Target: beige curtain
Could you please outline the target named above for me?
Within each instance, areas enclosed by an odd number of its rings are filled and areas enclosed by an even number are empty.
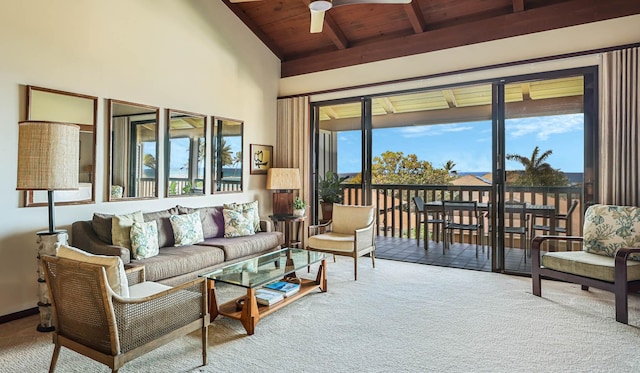
[[[311,157],[310,150],[310,122],[309,97],[296,97],[292,98],[279,99],[277,103],[277,134],[276,143],[274,151],[274,166],[288,168],[300,168],[302,187],[298,192],[299,197],[309,204],[311,198],[310,187],[310,179],[311,175],[310,164]],[[303,233],[304,237],[302,241],[306,242],[307,229],[309,221],[309,212],[307,209],[307,219],[304,226]]]
[[[112,171],[112,178],[111,185],[119,185],[125,188],[129,186],[129,160],[130,128],[130,123],[129,118],[123,117],[121,118],[114,118],[113,135]],[[125,196],[130,192],[125,190]]]
[[[599,197],[600,203],[621,205],[639,206],[640,202],[640,87],[639,74],[640,70],[639,57],[640,49],[636,47],[604,53],[601,69],[602,77],[601,81],[600,124],[599,139],[600,143],[599,188]]]

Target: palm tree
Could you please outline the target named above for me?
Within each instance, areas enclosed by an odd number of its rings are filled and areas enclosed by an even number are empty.
[[[456,165],[454,161],[452,160],[448,160],[443,166],[444,170],[448,172],[447,173],[451,174],[453,171],[453,169]]]
[[[221,153],[220,151],[222,164],[224,166],[231,165],[234,163],[233,160],[231,145],[227,145],[225,138],[221,139]]]
[[[554,185],[567,185],[568,181],[562,172],[551,167],[551,165],[546,161],[552,154],[552,150],[548,150],[540,154],[540,150],[538,146],[536,146],[533,151],[530,158],[517,154],[507,154],[505,159],[517,161],[524,166],[524,170],[514,182],[514,184],[521,185],[545,185],[549,186]]]

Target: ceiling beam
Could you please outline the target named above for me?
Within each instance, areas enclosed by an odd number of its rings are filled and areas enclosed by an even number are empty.
[[[324,22],[323,33],[327,35],[336,46],[339,50],[343,50],[349,47],[349,42],[344,34],[331,15],[326,11],[324,17]]]
[[[513,12],[515,13],[524,11],[524,0],[512,0],[513,8]]]
[[[285,56],[283,52],[275,43],[272,39],[267,36],[251,19],[241,9],[233,4],[228,0],[222,0],[229,9],[253,32],[280,60],[284,60]]]
[[[418,1],[413,1],[410,3],[404,5],[404,9],[411,24],[415,33],[418,34],[424,32],[426,29],[426,23]]]
[[[636,14],[640,14],[640,1],[616,0],[603,1],[597,0],[572,0],[544,7],[531,9],[524,12],[512,13],[474,22],[408,35],[402,37],[354,46],[343,50],[333,51],[318,55],[283,61],[281,65],[281,77],[286,77],[356,65],[371,62],[429,52],[527,34]]]

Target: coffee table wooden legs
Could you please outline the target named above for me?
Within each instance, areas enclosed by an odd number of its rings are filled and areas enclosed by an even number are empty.
[[[326,260],[324,259],[323,258],[319,267],[316,279],[316,283],[319,285],[319,289],[323,292],[327,292],[327,288],[326,267]]]
[[[207,284],[208,282],[209,294],[209,307],[210,321],[213,321],[219,314],[218,303],[216,294],[215,289],[215,281],[210,279],[208,279]]]
[[[255,295],[255,288],[248,288],[246,297],[243,306],[240,320],[246,330],[248,335],[253,335],[255,331],[255,327],[260,319],[257,302]]]

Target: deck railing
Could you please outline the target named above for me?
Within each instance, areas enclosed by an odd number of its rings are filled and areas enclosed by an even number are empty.
[[[427,185],[403,185],[377,184],[372,186],[372,203],[378,207],[378,214],[377,218],[378,234],[383,236],[415,238],[416,226],[415,206],[412,198],[419,195],[426,202],[444,200],[470,200],[482,203],[492,203],[492,186]],[[525,187],[507,186],[505,200],[525,202],[538,205],[554,205],[558,215],[566,213],[573,200],[578,200],[578,205],[572,215],[571,223],[567,230],[567,234],[580,235],[583,222],[583,200],[582,187]],[[363,192],[360,185],[345,184],[345,204],[361,205],[363,200]],[[533,217],[537,225],[549,225],[549,218]],[[469,242],[471,237],[459,237],[460,242]],[[513,244],[519,237],[511,237],[507,237]]]

